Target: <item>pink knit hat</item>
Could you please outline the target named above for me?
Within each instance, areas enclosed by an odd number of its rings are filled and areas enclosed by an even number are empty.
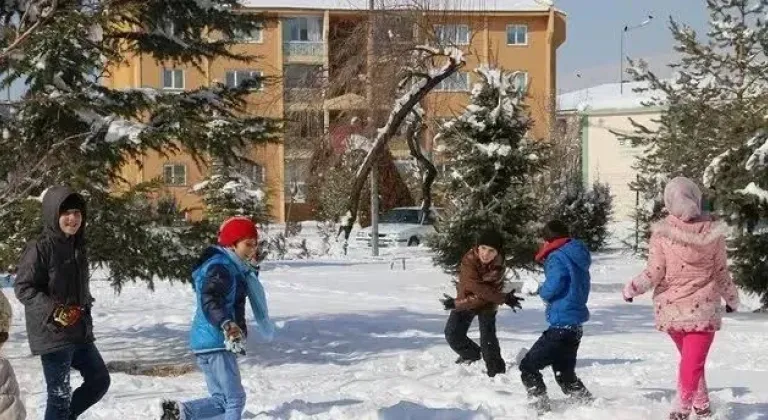
[[[701,207],[702,193],[698,186],[689,178],[681,177],[676,177],[669,182],[665,187],[664,196],[665,207],[670,214],[685,222],[690,222],[701,216],[702,212]]]

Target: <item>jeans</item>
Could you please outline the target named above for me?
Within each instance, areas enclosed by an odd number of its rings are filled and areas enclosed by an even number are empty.
[[[669,332],[681,356],[678,375],[678,401],[680,412],[690,412],[692,406],[698,409],[704,409],[709,407],[709,399],[705,377],[705,364],[710,348],[715,336],[714,332]]]
[[[472,311],[454,311],[450,313],[445,329],[445,337],[451,348],[462,358],[466,360],[478,360],[482,357],[486,364],[488,375],[492,376],[499,373],[505,373],[506,365],[500,353],[499,343],[496,332],[496,310],[483,311],[477,314]],[[480,345],[468,338],[467,333],[476,315],[479,319],[480,337]]]
[[[106,393],[110,385],[110,376],[105,364],[98,350],[93,343],[76,345],[66,349],[42,355],[41,360],[47,388],[47,402],[44,420],[74,420],[102,398]],[[83,379],[83,384],[73,392],[71,392],[70,381],[70,369],[78,370]]]
[[[528,352],[520,364],[521,378],[530,398],[546,396],[546,386],[540,371],[548,366],[552,366],[556,381],[566,395],[579,398],[590,399],[591,395],[581,381],[576,375],[575,370],[578,350],[583,333],[580,327],[572,328],[555,328],[549,327]]]
[[[241,378],[236,355],[230,352],[221,351],[211,353],[197,354],[197,361],[205,377],[210,397],[190,401],[179,404],[182,420],[214,419],[221,420],[240,420],[245,406],[246,395],[241,382]]]

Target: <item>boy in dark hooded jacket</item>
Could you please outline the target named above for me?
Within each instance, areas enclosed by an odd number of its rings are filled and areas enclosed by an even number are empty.
[[[89,289],[89,268],[85,245],[86,203],[82,196],[65,186],[51,187],[45,194],[42,205],[44,225],[42,235],[28,244],[20,260],[14,286],[15,294],[24,307],[29,344],[32,354],[41,356],[48,394],[44,420],[74,420],[104,396],[110,386],[110,376],[102,358],[94,343],[91,309],[94,300]],[[70,387],[70,369],[78,370],[83,378],[83,384],[72,393]]]
[[[528,352],[519,365],[522,381],[525,386],[532,405],[539,413],[549,411],[550,407],[545,384],[540,370],[551,365],[558,384],[566,395],[581,401],[590,401],[592,396],[575,373],[577,354],[583,333],[582,326],[589,318],[589,311],[587,305],[590,289],[590,274],[591,256],[585,244],[578,240],[570,238],[568,227],[558,219],[547,223],[542,233],[545,243],[536,256],[536,261],[544,265],[546,280],[539,288],[538,294],[546,305],[546,318],[550,326]]]

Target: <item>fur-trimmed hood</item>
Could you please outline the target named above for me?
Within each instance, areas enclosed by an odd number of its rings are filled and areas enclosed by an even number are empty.
[[[710,260],[719,249],[720,241],[724,240],[729,228],[725,223],[713,220],[710,216],[703,216],[692,222],[685,222],[674,216],[670,215],[663,220],[656,223],[651,228],[652,234],[666,239],[680,246],[674,248],[678,257],[690,264],[694,264],[699,261]]]

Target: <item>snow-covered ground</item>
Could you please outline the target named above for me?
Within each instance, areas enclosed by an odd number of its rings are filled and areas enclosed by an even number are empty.
[[[426,250],[407,249],[395,253],[407,257],[405,271],[400,261],[392,267],[392,255],[369,260],[358,250],[354,258],[265,263],[262,276],[269,294],[272,312],[280,328],[275,342],[266,344],[251,336],[248,356],[241,359],[241,366],[248,397],[246,419],[343,419],[422,420],[531,419],[514,360],[520,350],[531,345],[545,328],[542,302],[536,297],[526,299],[522,313],[502,309],[497,319],[502,351],[509,365],[508,374],[489,379],[481,363],[467,367],[454,365],[455,356],[445,343],[442,330],[447,316],[436,299],[444,292],[452,292],[450,278],[432,265]],[[578,367],[579,376],[599,399],[593,406],[567,406],[549,371],[546,376],[556,408],[546,419],[664,419],[674,396],[677,356],[672,343],[666,336],[654,330],[649,297],[625,304],[619,294],[622,283],[640,270],[643,263],[628,254],[616,251],[595,256],[591,300],[592,319],[586,327]],[[194,361],[187,350],[187,334],[194,301],[192,290],[183,284],[161,284],[153,294],[140,284],[126,286],[119,296],[104,282],[94,282],[92,288],[97,301],[94,313],[97,343],[107,362],[181,363]],[[715,342],[708,365],[708,379],[715,408],[722,418],[752,420],[768,418],[768,317],[744,312],[728,316]],[[158,402],[163,398],[191,399],[205,395],[204,379],[197,371],[178,377],[152,377],[113,373],[111,391],[83,419],[142,420],[159,418]],[[3,350],[15,368],[31,420],[41,418],[44,405],[44,382],[39,360],[29,355],[21,307],[6,287],[15,309],[11,339]],[[477,336],[476,324],[470,334]]]

